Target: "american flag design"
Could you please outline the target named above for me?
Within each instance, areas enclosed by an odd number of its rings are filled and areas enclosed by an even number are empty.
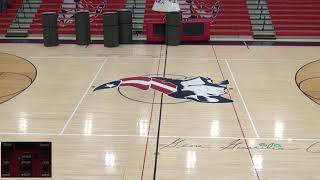
[[[65,26],[74,22],[74,17],[76,12],[85,11],[89,11],[90,15],[90,20],[91,22],[95,20],[100,14],[102,14],[107,2],[106,0],[80,0],[79,3],[75,3],[74,0],[63,0],[63,4],[61,6],[59,13],[59,22],[61,27]]]
[[[212,21],[216,18],[220,10],[220,1],[204,0],[179,0],[180,7],[182,11],[183,18],[186,19],[208,19]]]
[[[223,95],[227,94],[227,86],[230,82],[227,80],[217,83],[215,83],[212,79],[200,76],[181,80],[161,77],[137,76],[139,77],[130,77],[106,83],[99,86],[94,89],[94,91],[105,89],[116,88],[122,86],[133,87],[142,90],[148,90],[152,89],[167,95],[173,98],[182,99],[188,99],[199,102],[208,103],[229,103],[233,100],[223,97]]]
[[[180,8],[177,0],[155,0],[155,1],[152,8],[153,11],[164,12],[173,12],[180,11]]]

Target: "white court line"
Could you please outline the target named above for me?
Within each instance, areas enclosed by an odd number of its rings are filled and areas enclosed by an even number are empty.
[[[79,101],[77,105],[72,113],[65,124],[61,132],[60,133],[61,136],[64,132],[66,128],[75,114],[79,107],[82,102],[88,93],[92,86],[98,75],[102,69],[104,65],[108,59],[109,58],[105,58],[105,59],[100,66],[100,67],[92,80],[87,89],[80,100]]]
[[[36,58],[58,58],[56,59],[65,58],[75,59],[79,58],[83,59],[84,58],[102,58],[104,59],[110,57],[105,55],[97,56],[73,56],[63,55],[59,56],[58,54],[58,56],[54,55],[50,56],[49,54],[49,56],[35,55],[29,55],[31,56],[27,56],[25,57]]]
[[[153,138],[157,138],[157,136],[153,136],[149,135],[150,136],[144,135],[140,136],[142,135],[132,134],[79,134],[69,133],[67,134],[63,134],[63,136],[86,136],[91,137],[89,136],[96,137],[143,137],[148,138],[146,137]]]
[[[278,59],[272,58],[268,59],[254,58],[250,58],[244,59],[240,58],[238,59],[234,58],[230,59],[229,57],[228,61],[242,61],[258,63],[274,63],[289,62],[287,61],[294,62],[304,62],[315,61],[312,59]],[[225,61],[225,59],[223,58],[217,60],[221,61]]]
[[[286,61],[295,62],[300,62],[311,61],[315,61],[315,59],[310,59],[312,58],[306,59],[291,59],[271,58],[267,59],[259,58],[230,58],[229,56],[228,61],[241,61],[266,63],[271,63],[288,62]],[[177,60],[191,60],[195,58],[193,57],[172,57],[172,59]],[[209,61],[210,59],[210,57],[199,57],[201,58],[197,58],[197,60],[205,60]],[[225,59],[226,57],[219,58],[218,56],[218,61],[225,61]]]
[[[225,60],[226,63],[232,78],[234,82],[239,95],[240,95],[241,100],[245,108],[247,114],[252,126],[254,131],[257,138],[261,138],[260,137],[258,133],[254,123],[251,115],[247,107],[244,99],[241,92],[240,91],[239,87],[233,73],[229,64],[227,60]]]
[[[290,61],[291,62],[303,62],[316,61],[313,59],[276,59],[272,58],[268,59],[259,59],[255,58],[251,59],[241,59],[231,58],[233,59],[228,59],[228,61],[245,61],[261,63],[277,63]],[[59,60],[59,59],[63,60],[68,59],[87,59],[95,61],[103,60],[107,56],[90,56],[86,57],[80,56],[26,56],[22,58],[44,59],[55,59]],[[144,58],[156,59],[160,58],[152,55],[140,55],[133,57],[129,55],[122,56],[121,54],[115,55],[117,54],[110,56],[108,56],[108,58],[112,58],[112,60],[124,59],[129,58],[134,60]],[[195,59],[192,57],[175,57],[173,59],[180,60],[191,59]],[[210,58],[196,58],[199,60],[210,60]],[[226,61],[222,58],[216,60],[220,61]]]
[[[195,139],[234,139],[251,140],[259,140],[282,141],[320,141],[320,138],[257,138],[245,137],[247,138],[239,137],[221,137],[203,136],[160,136],[160,138],[178,138]],[[154,136],[148,136],[152,138]]]
[[[91,59],[89,58],[96,59],[113,58],[114,58],[113,60],[124,58],[124,59],[128,58],[133,59],[137,60],[136,59],[140,60],[142,58],[147,58],[156,59],[160,58],[152,55],[140,55],[134,56],[130,55],[116,54],[115,55],[107,56],[109,55],[101,56],[24,56],[24,58],[44,59],[60,59],[65,60],[66,58],[69,59]]]
[[[0,135],[32,135],[47,136],[59,136],[59,134],[53,133],[31,133],[25,132],[26,133],[21,133],[15,132],[17,133],[4,132],[0,132]]]
[[[232,139],[251,140],[259,140],[278,141],[319,141],[320,143],[320,138],[257,138],[251,137],[253,138],[247,137],[249,138],[237,137],[221,137],[203,136],[160,136],[160,138],[176,138],[195,139]],[[67,134],[63,134],[45,133],[6,133],[0,132],[0,135],[23,135],[42,136],[58,136],[62,137],[65,136],[75,136],[94,137],[131,137],[148,138],[146,137],[153,138],[157,138],[157,136],[151,136],[153,135],[148,136],[144,136],[133,134],[75,134],[71,133]]]
[[[103,60],[107,57],[105,56],[87,56],[89,57],[81,56],[26,56],[26,58],[41,59],[55,59],[59,60],[72,59],[78,60],[79,59],[86,59],[88,60],[93,59]]]
[[[252,58],[243,59],[239,59],[231,58],[233,59],[228,58],[228,61],[233,62],[231,61],[243,62],[260,63],[281,63],[286,62],[284,63],[293,62],[305,62],[314,61],[311,59],[276,59],[272,58],[268,59]],[[226,59],[224,58],[222,58],[217,60],[221,61],[223,61]]]

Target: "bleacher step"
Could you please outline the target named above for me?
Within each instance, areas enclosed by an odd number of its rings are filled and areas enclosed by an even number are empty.
[[[140,19],[134,18],[133,21],[134,24],[143,24],[144,23],[144,19]]]
[[[37,12],[37,9],[35,9],[35,6],[33,6],[30,8],[24,7],[24,9],[18,9],[20,10],[17,12],[21,13],[19,12],[24,13],[22,12],[27,13],[33,13]]]
[[[144,22],[145,8],[146,0],[127,0],[126,5],[126,9],[133,9],[133,31],[136,32],[142,32],[143,30]]]
[[[274,39],[276,38],[274,28],[272,23],[270,14],[267,3],[267,0],[247,0],[247,4],[248,10],[250,17],[253,34],[253,38],[258,39]]]
[[[8,33],[4,36],[7,37],[28,37],[28,33],[22,33],[18,32],[20,33]]]
[[[39,8],[42,1],[40,0],[24,0],[23,4],[20,7],[15,17],[7,31],[6,36],[7,37],[27,37],[28,35],[28,29],[29,29],[34,17],[37,12],[38,7]]]
[[[40,3],[26,3],[28,4],[23,4],[23,7],[25,10],[29,9],[38,8],[40,5]]]
[[[6,34],[5,37],[27,37],[28,35],[28,30],[26,29],[8,29]]]
[[[253,25],[252,27],[253,31],[274,31],[274,29],[272,25]]]
[[[126,7],[135,7],[137,9],[144,9],[145,8],[145,4],[138,4],[130,3],[125,4],[128,6]]]
[[[144,9],[136,8],[134,10],[135,13],[144,14],[145,12],[145,10]]]
[[[28,24],[31,24],[33,20],[32,18],[24,18],[22,19],[17,19],[13,20],[12,24],[13,23]]]
[[[272,25],[272,21],[270,20],[263,20],[257,19],[259,20],[251,20],[251,24],[254,25],[264,25],[262,24],[268,25]]]
[[[276,36],[274,35],[269,34],[271,35],[263,34],[259,35],[261,34],[254,34],[253,37],[255,39],[266,39],[275,40],[276,38]]]
[[[18,23],[12,23],[10,26],[11,29],[29,29],[30,28],[30,24]]]
[[[252,5],[248,4],[247,6],[249,10],[253,10],[262,9],[266,9],[268,8],[263,5]]]
[[[35,16],[35,12],[31,13],[27,13],[19,12],[16,14],[16,17],[21,18],[33,18]]]
[[[263,10],[261,9],[255,10],[257,9],[253,10],[250,10],[249,8],[249,13],[253,15],[258,15],[262,14],[265,15],[269,15],[269,11],[264,9]]]
[[[250,15],[250,19],[253,20],[271,20],[271,16],[269,15]]]

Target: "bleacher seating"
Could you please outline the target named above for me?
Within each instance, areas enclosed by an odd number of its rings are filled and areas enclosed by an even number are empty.
[[[75,34],[75,29],[73,19],[71,16],[74,15],[75,9],[75,4],[67,4],[62,1],[64,0],[42,0],[42,4],[38,10],[37,13],[29,30],[29,34],[42,34],[42,16],[41,18],[43,12],[56,12],[60,14],[58,19],[59,33],[62,34]],[[125,8],[126,0],[108,0],[104,5],[103,1],[92,1],[95,3],[85,1],[88,3],[83,2],[78,8],[79,11],[86,10],[90,12],[91,19],[90,27],[91,33],[96,35],[103,33],[103,25],[102,14],[105,12],[112,12],[121,9]],[[65,17],[62,16],[61,9],[62,5],[68,5],[63,8],[68,12],[64,13]],[[70,7],[67,6],[70,5]]]
[[[268,7],[272,18],[272,22],[277,36],[320,36],[320,0],[268,0]]]
[[[3,10],[0,14],[0,34],[6,34],[7,30],[9,27],[11,23],[14,19],[23,1],[24,0],[10,0],[8,5],[8,9],[7,10]]]
[[[252,31],[250,19],[248,12],[247,5],[245,0],[220,0],[220,7],[216,17],[211,20],[210,33],[215,36],[220,35],[241,36],[252,36]],[[145,23],[150,20],[160,20],[164,18],[165,14],[153,11],[152,12],[152,7],[155,0],[146,0]],[[209,13],[213,4],[219,0],[210,1],[204,0],[196,0],[200,3],[208,3],[201,7],[197,6],[203,10],[207,12],[205,13]],[[183,8],[188,6],[184,0],[178,0],[182,10],[184,10]],[[205,7],[206,9],[202,9]],[[183,14],[186,15],[188,14]]]
[[[268,0],[268,6],[276,36],[320,36],[320,0]],[[194,0],[201,5],[192,8],[200,8],[202,15],[209,15],[213,4],[219,1],[219,10],[215,18],[211,18],[210,34],[216,36],[250,36],[253,34],[247,5],[245,0]],[[75,10],[74,6],[67,8],[64,6],[66,18],[62,17],[61,12],[62,6],[67,4],[65,0],[43,0],[34,18],[29,31],[30,34],[42,34],[42,18],[41,16],[43,12],[56,12],[60,14],[58,19],[59,23],[59,34],[74,34],[75,30],[72,16]],[[91,29],[92,34],[103,34],[102,22],[102,13],[114,11],[124,8],[127,0],[107,0],[102,9],[98,10],[98,8],[104,0],[84,0],[77,10],[89,10],[91,15]],[[22,4],[23,0],[10,0],[7,12],[3,11],[0,15],[0,34],[5,34],[15,16]],[[144,19],[144,24],[150,20],[159,20],[164,19],[165,13],[156,12],[151,9],[155,0],[146,0]],[[191,5],[184,0],[178,0],[182,8],[187,8]],[[185,11],[184,16],[189,15]],[[65,22],[68,18],[69,22]]]

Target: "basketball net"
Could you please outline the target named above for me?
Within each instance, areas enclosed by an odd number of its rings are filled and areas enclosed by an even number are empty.
[[[180,6],[179,8],[178,0],[155,0],[152,10],[154,11],[165,12],[173,12],[180,11]]]

